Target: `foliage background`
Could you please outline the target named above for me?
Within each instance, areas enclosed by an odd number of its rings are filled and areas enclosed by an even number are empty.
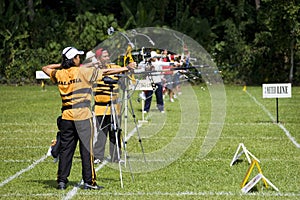
[[[108,37],[107,28],[111,26],[120,31],[140,27],[167,27],[181,32],[189,36],[201,44],[212,56],[222,72],[225,83],[232,83],[254,85],[271,82],[291,82],[296,85],[300,85],[299,54],[299,37],[300,33],[299,24],[299,1],[293,0],[205,0],[201,1],[189,0],[172,1],[168,0],[155,0],[151,1],[141,0],[44,0],[3,0],[0,4],[0,12],[2,16],[0,20],[0,83],[16,84],[35,83],[35,71],[40,70],[43,65],[60,62],[60,52],[66,46],[74,46],[87,51],[93,48]]]

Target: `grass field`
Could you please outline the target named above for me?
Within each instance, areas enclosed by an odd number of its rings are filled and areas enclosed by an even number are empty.
[[[276,115],[276,108],[275,99],[262,99],[262,87],[248,87],[245,92],[241,86],[225,86],[226,94],[226,102],[222,102],[226,109],[226,117],[223,125],[211,120],[211,97],[209,91],[206,87],[194,86],[190,92],[186,86],[182,87],[183,94],[173,103],[165,101],[166,113],[162,114],[155,110],[155,101],[150,113],[145,116],[146,122],[140,124],[138,132],[131,131],[136,127],[129,112],[127,153],[130,157],[126,166],[122,166],[122,177],[124,188],[120,186],[120,171],[118,165],[107,163],[96,165],[98,184],[104,186],[104,190],[96,191],[86,191],[76,187],[81,179],[81,163],[78,150],[75,155],[67,190],[63,191],[56,190],[56,181],[57,163],[53,163],[52,157],[45,156],[51,141],[57,133],[56,119],[60,114],[60,98],[56,86],[46,86],[46,91],[42,91],[41,86],[0,86],[1,113],[0,118],[0,137],[1,141],[0,168],[0,199],[157,199],[300,199],[300,173],[299,169],[300,157],[300,87],[293,87],[292,98],[279,99],[279,124],[275,123]],[[278,188],[279,192],[270,187],[266,188],[261,180],[248,194],[241,193],[241,184],[250,166],[244,153],[232,167],[230,164],[240,143],[244,144],[251,153],[257,157],[264,176]],[[212,150],[207,152],[206,156],[200,156],[203,141],[208,138],[207,133],[208,127],[223,126],[220,137],[214,138],[216,142],[211,144]],[[131,99],[137,120],[141,120],[141,104],[136,101],[138,93],[134,93]],[[259,172],[255,167],[250,176],[250,180]],[[145,163],[143,157],[147,158]]]

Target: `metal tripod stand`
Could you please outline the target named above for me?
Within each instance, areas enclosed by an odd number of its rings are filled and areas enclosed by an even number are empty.
[[[123,161],[121,159],[121,153],[120,151],[121,147],[119,139],[121,138],[121,133],[120,124],[118,120],[117,113],[115,105],[115,100],[113,99],[114,85],[118,83],[118,81],[106,76],[106,77],[103,78],[104,83],[109,86],[110,90],[110,105],[108,104],[106,105],[106,109],[103,116],[102,120],[99,126],[101,128],[99,129],[105,128],[109,126],[110,130],[109,131],[113,133],[115,138],[115,144],[113,144],[114,146],[112,154],[110,148],[111,160],[113,162],[118,162],[119,166],[120,177],[121,187],[123,188],[122,168],[121,165]],[[105,118],[105,114],[107,113],[108,108],[110,108],[110,124],[106,123],[105,127],[102,127]],[[125,159],[127,156],[127,152],[125,148],[124,149]],[[132,178],[133,179],[130,163],[128,161]],[[115,156],[117,152],[117,159]]]
[[[145,163],[146,161],[146,159],[142,142],[140,135],[139,129],[134,111],[132,104],[131,97],[129,94],[129,78],[126,74],[124,77],[123,75],[124,80],[123,96],[123,100],[125,101],[124,110],[124,118],[125,140],[123,140],[124,144],[123,144],[125,149],[127,145],[128,124],[128,112],[130,112],[133,118],[134,123],[135,125],[135,129],[137,133],[139,143],[143,154],[144,160]],[[129,101],[130,111],[128,108],[128,103]],[[125,159],[125,162],[126,164],[126,160]],[[126,157],[124,158],[126,159]],[[123,104],[122,105],[123,107]]]

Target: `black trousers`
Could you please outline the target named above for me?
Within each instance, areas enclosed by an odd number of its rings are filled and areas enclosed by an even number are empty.
[[[57,177],[57,182],[62,182],[67,183],[70,173],[72,165],[72,162],[77,143],[79,139],[80,154],[82,162],[82,177],[85,183],[93,185],[96,183],[96,176],[94,167],[93,162],[93,150],[92,146],[94,141],[92,141],[94,132],[93,128],[92,119],[82,120],[79,121],[67,120],[62,119],[60,126],[61,128],[61,144],[59,156],[58,172]]]
[[[157,89],[156,88],[155,92],[157,107],[160,111],[164,111],[163,93],[163,88],[161,83],[156,83]],[[145,101],[144,111],[150,112],[149,111],[151,106],[152,96],[153,94],[153,90],[148,90],[150,91],[145,91],[146,100]]]
[[[110,142],[109,147],[111,159],[113,162],[118,161],[118,154],[116,146],[116,142],[117,143],[115,130],[113,130],[112,125],[113,121],[111,119],[112,115],[104,115],[106,116],[100,115],[102,116],[97,116],[98,132],[97,140],[94,146],[94,154],[96,159],[104,160],[105,148],[107,139],[107,135],[109,136],[109,140]],[[119,127],[116,127],[118,143],[119,147],[119,155],[121,158],[121,134],[118,128]],[[101,126],[101,127],[98,126],[102,125]]]

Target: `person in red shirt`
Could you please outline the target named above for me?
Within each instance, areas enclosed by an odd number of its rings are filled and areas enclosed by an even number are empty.
[[[164,49],[162,52],[162,56],[161,61],[166,62],[166,65],[164,65],[163,64],[162,69],[167,71],[164,72],[164,91],[163,95],[168,94],[170,102],[174,102],[173,95],[174,95],[173,88],[174,90],[173,77],[173,71],[171,69],[173,66],[170,59],[171,57],[172,56],[174,57],[174,55],[169,55],[167,49]]]

